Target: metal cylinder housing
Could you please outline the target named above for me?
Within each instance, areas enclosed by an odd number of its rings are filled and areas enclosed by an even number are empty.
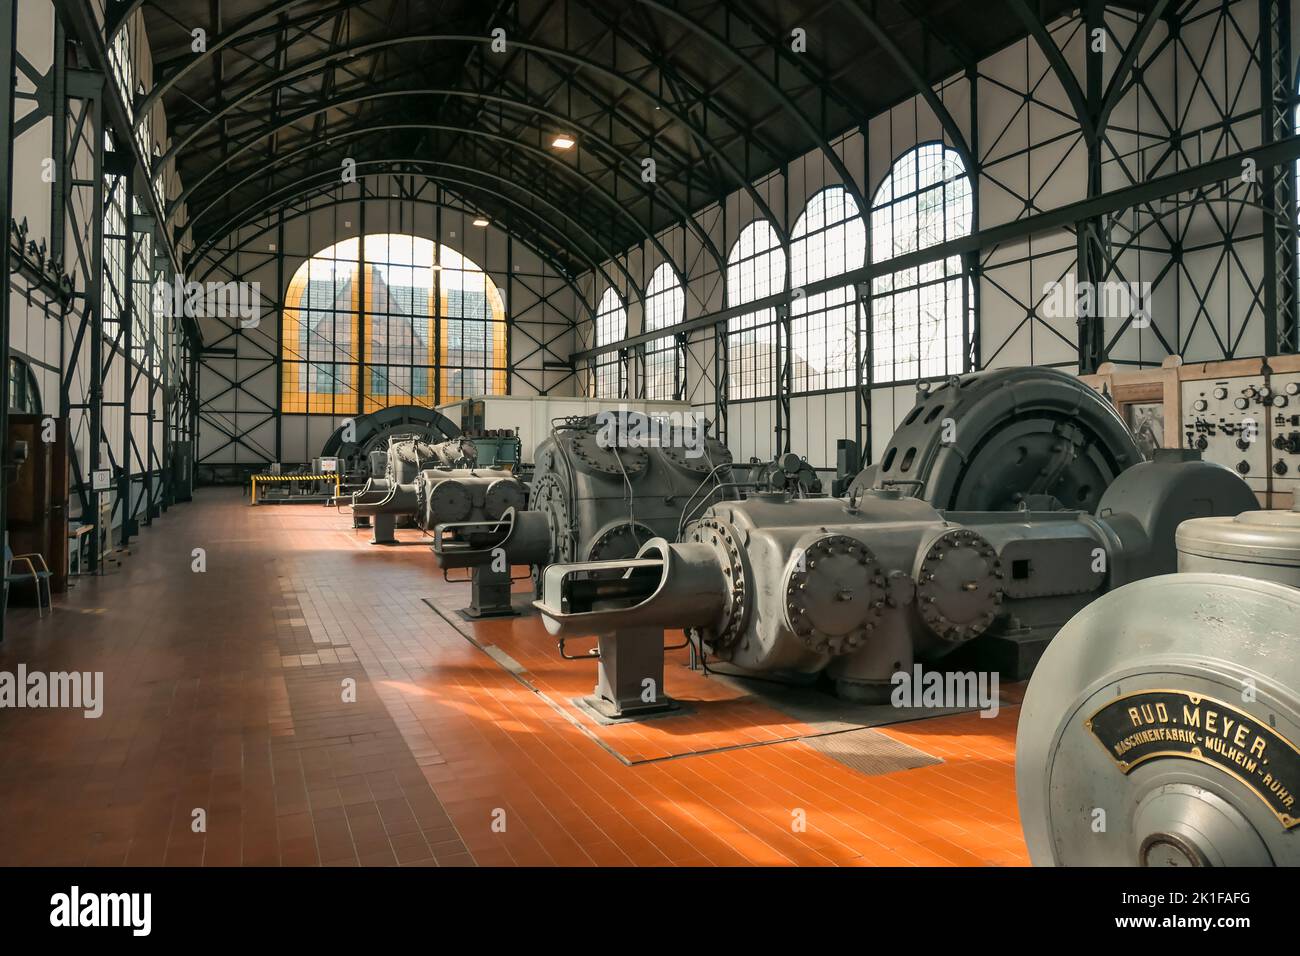
[[[1191,519],[1178,529],[1181,572],[1132,583],[1095,601],[1071,620],[1047,649],[1030,683],[1019,719],[1016,766],[1020,814],[1032,861],[1040,865],[1108,865],[1179,866],[1300,864],[1300,648],[1295,640],[1295,622],[1300,614],[1300,589],[1277,582],[1300,566],[1300,525],[1294,513],[1253,512],[1235,519]],[[1206,573],[1202,566],[1234,573]]]
[[[1125,423],[1103,396],[1068,373],[1045,367],[1015,367],[955,376],[937,386],[920,388],[916,405],[897,428],[879,463],[853,483],[855,487],[895,488],[930,503],[940,510],[985,511],[1014,510],[1024,505],[1093,511],[1109,484],[1126,468],[1144,459]]]
[[[727,485],[731,480],[731,454],[722,443],[701,435],[689,445],[670,439],[653,443],[623,441],[617,429],[605,430],[609,420],[636,422],[634,413],[609,413],[563,422],[538,446],[529,506],[546,514],[552,529],[551,561],[560,562],[630,558],[647,542],[657,536],[676,541],[686,507],[697,506],[702,510],[712,496],[736,497]]]
[[[497,469],[425,469],[418,477],[422,510],[419,524],[426,529],[433,529],[439,525],[467,521],[498,520],[510,509],[523,509],[527,499],[527,490],[519,479]]]
[[[1292,511],[1250,511],[1232,518],[1218,517],[1200,518],[1186,521],[1177,528],[1178,570],[1189,572],[1215,572],[1243,575],[1262,580],[1269,580],[1300,588],[1300,502]]]

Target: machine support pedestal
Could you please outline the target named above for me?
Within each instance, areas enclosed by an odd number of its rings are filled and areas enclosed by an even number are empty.
[[[390,544],[396,542],[395,532],[397,516],[393,514],[378,513],[373,516],[373,527],[372,544]]]
[[[502,571],[493,569],[492,565],[480,565],[472,568],[471,581],[471,605],[459,612],[465,618],[471,620],[496,617],[517,616],[519,612],[511,606],[511,579],[509,567]]]
[[[661,626],[619,629],[598,638],[599,659],[597,684],[593,696],[583,699],[583,703],[602,716],[611,719],[636,718],[675,709],[679,706],[664,693],[664,632]]]

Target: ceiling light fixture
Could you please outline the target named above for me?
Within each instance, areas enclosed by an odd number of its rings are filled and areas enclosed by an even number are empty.
[[[573,137],[567,134],[557,134],[553,140],[552,145],[556,149],[566,150],[571,148],[575,145],[576,141]]]
[[[480,217],[473,220],[472,224],[477,227],[487,227],[490,221],[482,217]]]

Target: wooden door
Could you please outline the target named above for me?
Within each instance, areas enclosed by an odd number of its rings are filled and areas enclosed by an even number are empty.
[[[51,591],[66,591],[68,554],[67,528],[68,474],[66,422],[49,416],[14,413],[9,416],[8,448],[13,449],[19,441],[27,444],[27,459],[7,486],[8,526],[11,547],[14,553],[40,553],[51,570]]]

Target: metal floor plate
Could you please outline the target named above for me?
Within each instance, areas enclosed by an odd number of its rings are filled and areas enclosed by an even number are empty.
[[[864,704],[840,699],[826,689],[786,685],[729,671],[726,664],[710,664],[711,677],[814,729],[819,735],[973,712],[975,707],[928,708],[924,707],[897,707],[890,703]]]
[[[873,729],[861,729],[845,732],[802,738],[805,744],[844,765],[865,775],[877,775],[941,764],[942,760]]]

